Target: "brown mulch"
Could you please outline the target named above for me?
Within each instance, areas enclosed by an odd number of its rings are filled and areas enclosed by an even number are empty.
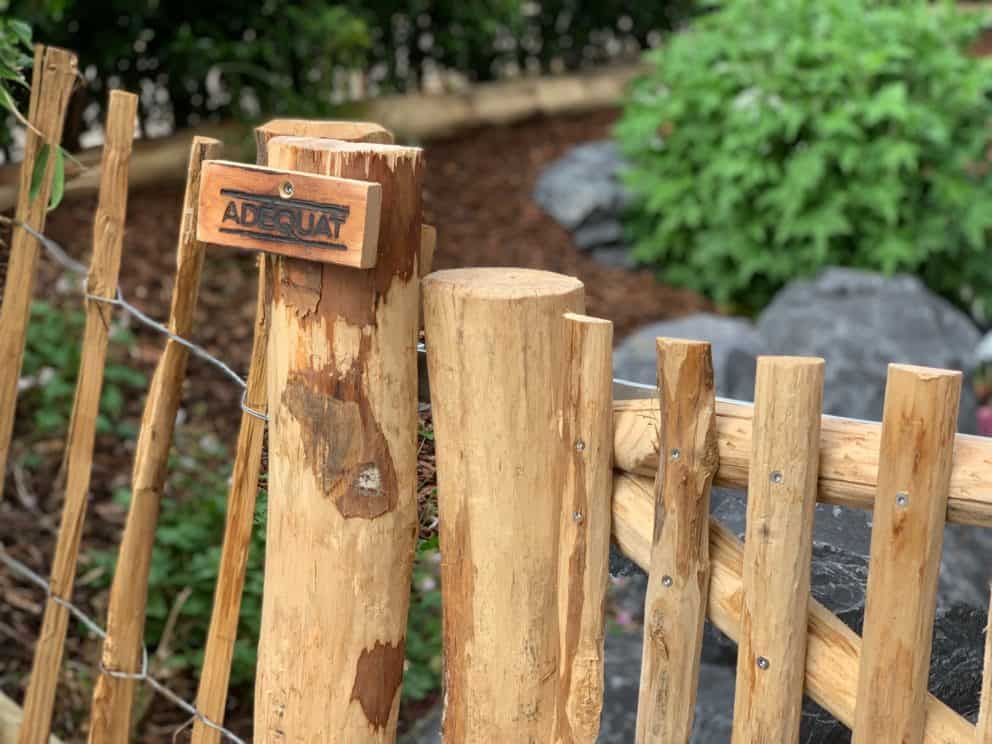
[[[614,320],[618,339],[640,324],[710,307],[699,295],[658,284],[650,273],[604,267],[574,248],[568,233],[542,212],[530,197],[540,168],[577,143],[606,137],[616,112],[532,120],[511,126],[486,128],[427,145],[428,173],[425,189],[426,219],[439,229],[435,269],[480,265],[542,268],[578,276],[586,285],[587,313]],[[63,442],[59,436],[43,441],[33,437],[27,412],[19,411],[4,497],[0,502],[0,541],[11,554],[47,576],[60,512],[55,483]],[[139,191],[130,195],[121,285],[126,297],[156,318],[167,316],[173,281],[181,186],[171,185]],[[254,258],[219,248],[207,257],[196,317],[194,339],[237,370],[248,369],[255,297]],[[22,698],[44,597],[0,568],[0,689],[17,701]],[[240,416],[239,391],[224,376],[198,359],[190,359],[177,450],[209,433],[233,448]],[[128,483],[134,444],[101,434],[97,440],[91,490],[91,506],[83,537],[84,549],[115,547],[126,512],[110,498],[113,490]],[[71,626],[56,715],[57,729],[69,741],[82,741],[97,646]],[[46,232],[78,259],[87,256],[96,199],[87,197],[66,203],[50,216]],[[152,701],[137,741],[161,743],[172,741],[172,731],[185,720],[184,714],[158,698]],[[79,301],[49,260],[42,258],[36,295],[68,308]],[[150,376],[163,344],[157,335],[135,326],[137,342],[125,361]],[[96,590],[84,564],[77,582],[76,600],[97,618],[105,618],[106,592]],[[228,720],[236,731],[250,731],[251,689],[233,691]],[[187,676],[169,679],[171,686],[190,700],[195,693],[195,680]],[[421,493],[430,493],[433,459],[424,456],[420,466]],[[141,415],[141,395],[127,402],[126,419],[136,424]],[[44,465],[33,470],[20,465],[28,453],[42,456]],[[0,288],[6,255],[0,250]]]

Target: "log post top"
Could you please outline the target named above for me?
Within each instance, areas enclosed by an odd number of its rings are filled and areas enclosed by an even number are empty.
[[[432,273],[424,279],[424,292],[448,291],[455,295],[470,296],[475,300],[511,301],[540,297],[564,296],[583,291],[584,286],[581,281],[573,277],[547,271],[519,268],[483,267],[445,270]]]

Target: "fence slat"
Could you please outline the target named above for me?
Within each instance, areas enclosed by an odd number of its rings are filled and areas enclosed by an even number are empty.
[[[655,484],[655,511],[648,583],[645,602],[644,649],[640,681],[636,734],[638,744],[687,743],[691,735],[697,691],[702,640],[709,585],[708,521],[711,484],[718,466],[715,420],[715,395],[710,344],[706,343],[658,338],[657,345],[661,414],[660,448],[667,456],[660,459]]]
[[[35,164],[44,143],[61,143],[66,108],[78,75],[76,56],[63,49],[38,45],[35,48],[28,116],[32,128],[27,129],[21,166],[15,218],[40,232],[44,232],[55,158],[51,144],[45,174],[33,199],[30,188]],[[36,276],[36,269],[39,247],[35,238],[16,226],[12,230],[10,251],[0,310],[0,381],[0,500],[3,494],[25,343]]]
[[[444,744],[488,744],[492,742],[544,742],[551,741],[559,686],[556,584],[561,496],[573,445],[562,440],[563,379],[569,351],[563,312],[583,312],[583,286],[577,279],[547,272],[518,269],[465,269],[436,272],[424,279],[426,336],[433,405],[439,497],[445,668],[445,708],[443,728]]]
[[[986,639],[983,672],[983,682],[980,703],[980,709],[977,726],[976,744],[992,744],[992,604],[990,604],[989,615],[989,621],[986,627]]]
[[[810,600],[805,680],[805,692],[849,728],[854,721],[859,659],[862,652],[861,639],[838,618],[815,600]],[[741,622],[743,543],[716,521],[710,519],[710,544],[711,576],[708,615],[713,624],[733,640],[739,639]],[[654,506],[653,480],[618,472],[614,480],[613,505],[613,525],[614,537],[620,549],[644,570],[649,570]],[[974,741],[976,727],[930,694],[926,700],[925,743],[930,744],[952,744]]]
[[[264,592],[255,697],[255,742],[336,741],[365,744],[393,742],[396,734],[412,565],[417,533],[416,473],[417,389],[416,354],[419,284],[415,271],[420,242],[423,159],[419,148],[278,136],[267,143],[271,167],[374,181],[382,185],[383,208],[377,265],[369,271],[283,258],[275,259],[268,353],[269,447],[269,490]]]
[[[605,616],[604,609],[608,579],[611,514],[609,496],[612,479],[612,322],[567,312],[565,318],[570,350],[564,368],[568,377],[562,416],[565,443],[570,454],[563,494],[559,539],[558,580],[558,611],[560,655],[557,712],[553,741],[557,744],[594,744],[599,733],[603,700]]]
[[[167,343],[151,381],[139,432],[132,477],[132,495],[111,589],[108,610],[107,637],[103,645],[102,670],[94,688],[89,739],[90,744],[123,744],[128,741],[136,680],[106,673],[138,674],[141,670],[144,626],[150,564],[161,498],[164,487],[176,416],[179,406],[189,352],[186,347],[170,339]],[[169,330],[178,336],[188,337],[191,331],[205,249],[205,245],[195,239],[198,189],[202,162],[220,155],[221,142],[209,138],[195,137],[191,149],[177,251],[177,273],[170,311]]]
[[[264,420],[244,411],[241,420],[229,494],[224,536],[212,611],[197,695],[197,709],[213,723],[223,723],[232,661],[237,632],[251,537],[253,531],[265,427]],[[247,380],[246,406],[263,414],[267,408],[267,353],[271,260],[262,254],[258,261],[259,270],[253,348]],[[256,135],[260,148],[256,158],[260,165],[268,161],[268,141],[276,136],[296,134],[302,129],[295,120],[273,120],[261,127],[265,132]],[[352,135],[368,133],[351,123],[343,123],[336,129],[328,122],[311,122],[314,129],[319,124],[324,136],[348,141]],[[215,744],[220,741],[220,731],[198,719],[194,724],[191,744]],[[377,131],[373,136],[376,141],[385,135]]]
[[[71,601],[92,467],[94,443],[113,308],[107,304],[87,299],[85,328],[73,407],[68,430],[65,459],[66,479],[61,520],[51,572],[50,589],[54,596]],[[118,282],[128,193],[128,170],[136,120],[137,96],[121,91],[111,91],[109,98],[99,195],[93,234],[93,251],[86,288],[91,295],[113,299]],[[34,655],[32,670],[24,704],[24,718],[19,737],[19,744],[38,744],[47,741],[69,617],[67,608],[50,597],[46,603],[42,625]]]
[[[858,744],[888,741],[915,744],[922,741],[937,586],[947,505],[953,448],[961,386],[962,373],[893,364],[889,366],[879,456],[878,493],[875,501],[858,692],[853,741]]]
[[[743,601],[738,657],[732,742],[739,744],[754,742],[793,742],[798,741],[807,640],[805,630],[809,603],[813,520],[815,511],[824,364],[821,359],[791,357],[760,357],[757,364],[754,423],[748,491],[743,573]]]

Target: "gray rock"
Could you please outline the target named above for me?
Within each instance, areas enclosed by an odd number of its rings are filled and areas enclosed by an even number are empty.
[[[632,269],[636,267],[636,262],[625,247],[621,246],[596,248],[590,252],[590,256],[599,263],[610,268]]]
[[[583,250],[590,250],[603,246],[616,245],[622,241],[624,232],[621,223],[615,219],[607,219],[582,226],[575,230],[573,236],[576,246]]]
[[[976,350],[976,364],[992,365],[992,330],[983,337]]]
[[[824,402],[825,413],[874,420],[881,419],[887,366],[890,362],[907,363],[972,372],[980,336],[973,322],[948,302],[930,292],[917,278],[903,274],[891,277],[850,269],[830,268],[811,280],[794,281],[781,291],[759,317],[757,327],[772,354],[821,356],[826,360]],[[977,403],[973,392],[967,384],[962,394],[959,424],[961,431],[975,432]]]
[[[767,346],[752,324],[744,319],[704,313],[699,313],[673,320],[652,323],[637,330],[625,339],[614,352],[614,373],[618,377],[648,384],[656,384],[656,352],[655,339],[660,336],[707,341],[711,343],[717,395],[744,400],[753,400],[756,356],[770,352]]]

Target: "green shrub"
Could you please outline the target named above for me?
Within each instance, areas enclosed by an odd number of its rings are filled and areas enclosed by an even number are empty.
[[[626,179],[637,200],[628,221],[637,259],[657,266],[662,279],[704,292],[720,304],[746,310],[758,309],[787,281],[832,265],[917,273],[932,289],[979,314],[992,312],[992,272],[988,230],[992,222],[992,178],[988,159],[992,82],[990,62],[970,56],[967,50],[984,21],[980,15],[914,1],[885,7],[866,0],[728,0],[666,46],[647,55],[651,70],[633,86],[616,134],[631,164]]]

